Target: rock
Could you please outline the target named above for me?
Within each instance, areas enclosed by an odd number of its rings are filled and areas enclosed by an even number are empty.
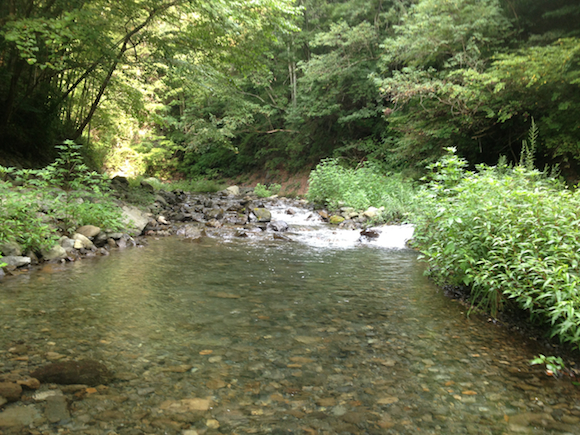
[[[182,413],[196,411],[205,411],[209,410],[212,405],[212,401],[208,399],[193,398],[191,399],[184,399],[176,401],[169,400],[162,403],[160,406],[161,409],[177,413]]]
[[[40,383],[37,379],[33,378],[25,378],[27,379],[18,380],[17,383],[21,386],[31,390],[36,390],[40,387]]]
[[[59,245],[54,245],[51,249],[47,250],[43,250],[42,249],[41,254],[44,260],[48,261],[52,261],[59,260],[66,258],[68,255],[66,251],[63,247]]]
[[[5,398],[9,402],[14,402],[20,399],[22,392],[22,387],[16,383],[8,382],[0,382],[0,396]]]
[[[268,210],[264,208],[258,207],[259,208],[255,208],[252,210],[258,221],[259,222],[270,222],[271,220],[271,212]]]
[[[239,187],[234,185],[235,186],[229,186],[229,187],[225,189],[228,194],[238,196],[236,195],[240,195],[240,191]]]
[[[33,406],[20,406],[7,409],[0,413],[0,427],[7,427],[30,426],[36,421],[41,419],[41,416],[38,410]]]
[[[44,383],[69,384],[85,384],[91,386],[109,383],[113,378],[112,374],[106,366],[96,361],[90,360],[83,360],[81,361],[70,361],[53,363],[40,368],[31,373],[31,377],[35,378]]]
[[[8,401],[4,397],[0,396],[0,408],[4,406]]]
[[[19,244],[13,241],[9,241],[0,244],[0,253],[4,256],[14,256],[18,257],[22,255],[22,249]]]
[[[157,181],[159,181],[154,178],[149,178],[141,181],[140,184],[141,188],[150,193],[154,193],[155,192],[155,188],[153,184]]]
[[[54,395],[46,398],[45,416],[49,422],[53,423],[57,423],[63,420],[67,420],[70,418],[70,414],[67,408],[67,402],[65,397],[61,395]]]
[[[18,344],[14,346],[9,348],[8,351],[9,352],[16,355],[23,355],[28,353],[29,349],[29,347],[25,344]]]
[[[363,215],[370,219],[375,218],[377,215],[379,211],[379,209],[371,206],[364,212],[363,211]]]
[[[212,210],[208,210],[205,214],[207,220],[213,220],[211,219],[219,220],[223,218],[224,214],[224,210],[222,209],[210,209]]]
[[[155,202],[156,202],[160,203],[163,207],[167,207],[168,205],[168,203],[164,196],[158,194],[158,195],[155,196]]]
[[[76,241],[65,236],[64,236],[60,239],[59,243],[62,248],[63,248],[68,252],[74,249],[75,242]]]
[[[336,215],[332,215],[334,216],[331,216],[329,222],[334,225],[338,225],[345,221],[345,218],[341,216]]]
[[[13,256],[9,255],[11,256],[2,257],[1,263],[2,262],[6,263],[9,266],[17,267],[21,267],[26,266],[31,264],[31,258],[29,257],[17,256]]]
[[[206,221],[206,226],[213,228],[220,228],[224,225],[219,220],[215,219],[212,219],[207,222]]]
[[[122,176],[116,176],[111,179],[111,184],[112,188],[118,191],[123,192],[129,189],[129,183],[127,178]]]
[[[379,238],[381,233],[379,230],[373,229],[365,229],[360,232],[361,237],[365,237],[367,238],[374,239]]]
[[[128,247],[135,247],[136,243],[134,239],[128,235],[124,234],[120,239],[116,241],[117,247],[120,249],[124,249]]]
[[[58,390],[47,390],[49,391],[38,392],[33,395],[33,399],[38,402],[42,401],[46,401],[49,397],[57,396],[61,396],[63,395],[62,391]]]
[[[217,429],[220,427],[220,423],[215,419],[208,419],[206,422],[206,426],[211,429]]]
[[[101,232],[101,228],[91,225],[86,225],[78,228],[76,231],[77,234],[81,234],[89,239],[91,239],[95,237]]]
[[[283,232],[288,231],[288,227],[289,228],[287,223],[283,221],[274,221],[269,223],[268,228],[274,231],[279,232]]]
[[[190,225],[185,225],[178,229],[176,233],[177,235],[185,238],[194,240],[199,239],[205,236],[205,230],[194,225],[188,224]]]
[[[141,235],[141,234],[147,225],[149,221],[149,215],[136,207],[128,205],[124,205],[122,208],[122,214],[123,212],[122,220],[129,230],[128,232],[132,235]]]
[[[80,249],[82,248],[86,249],[90,249],[94,246],[91,240],[85,236],[81,234],[77,233],[75,233],[72,238],[75,240],[75,246],[74,244],[75,249]],[[76,248],[79,244],[76,242],[80,242],[81,248]]]

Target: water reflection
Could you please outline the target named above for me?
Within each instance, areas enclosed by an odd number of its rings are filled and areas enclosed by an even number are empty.
[[[423,276],[414,252],[407,250],[386,250],[363,246],[346,250],[332,250],[285,242],[253,243],[207,239],[200,245],[169,238],[152,242],[149,247],[71,264],[62,272],[34,274],[7,280],[0,285],[1,323],[0,349],[5,351],[18,340],[30,347],[28,362],[3,360],[0,367],[4,373],[42,364],[48,352],[76,358],[89,357],[105,360],[119,375],[120,379],[109,388],[110,399],[102,399],[97,407],[88,399],[76,402],[70,427],[84,433],[95,426],[102,433],[180,433],[186,430],[220,433],[343,433],[430,434],[575,433],[579,415],[578,389],[569,383],[548,378],[538,370],[531,370],[527,363],[540,349],[481,318],[466,318],[460,305],[443,297]],[[183,411],[181,399],[211,400],[211,409]],[[112,409],[122,410],[122,424],[102,416]]]

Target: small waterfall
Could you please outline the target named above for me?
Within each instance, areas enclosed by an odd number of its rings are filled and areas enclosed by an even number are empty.
[[[368,234],[372,234],[372,237],[363,236],[360,229],[343,229],[324,222],[317,212],[294,206],[290,207],[283,205],[276,205],[270,209],[273,221],[285,221],[289,226],[288,236],[294,240],[318,248],[348,249],[364,245],[387,249],[405,249],[407,241],[413,237],[414,225],[387,225],[375,227],[368,229]]]

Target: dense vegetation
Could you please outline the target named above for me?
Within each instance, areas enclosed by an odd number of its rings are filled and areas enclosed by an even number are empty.
[[[205,1],[11,0],[0,5],[0,151],[37,161],[55,156],[54,144],[66,139],[83,140],[93,161],[114,170],[168,174],[177,171],[187,175],[232,175],[261,168],[295,170],[314,167],[323,157],[342,157],[356,165],[368,159],[389,170],[420,170],[441,156],[445,147],[454,146],[472,165],[483,162],[495,164],[500,154],[515,162],[532,116],[543,132],[538,150],[538,162],[560,162],[564,172],[574,174],[580,154],[577,146],[580,139],[580,48],[579,31],[580,6],[576,0],[307,0]]]
[[[13,241],[17,242],[25,252],[38,252],[51,248],[56,242],[58,233],[72,234],[77,227],[84,225],[95,225],[111,230],[117,230],[123,227],[121,220],[121,211],[110,195],[109,186],[105,177],[89,169],[82,161],[80,146],[68,141],[58,147],[60,154],[53,163],[39,170],[25,169],[18,170],[13,167],[0,167],[0,242]]]
[[[431,168],[433,172],[431,182],[421,195],[425,207],[418,221],[415,242],[429,263],[431,275],[440,283],[466,286],[470,289],[472,302],[495,316],[510,298],[533,319],[550,326],[551,335],[580,347],[580,192],[568,190],[563,183],[533,168],[529,156],[514,167],[499,163],[495,168],[480,164],[476,172],[465,171],[466,161],[457,157],[451,148],[450,153]]]

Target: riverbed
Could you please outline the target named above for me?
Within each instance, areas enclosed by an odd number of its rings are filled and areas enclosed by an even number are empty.
[[[110,385],[77,387],[43,384],[39,390],[25,391],[22,401],[6,405],[3,412],[27,407],[36,413],[27,428],[6,426],[3,433],[55,434],[59,433],[136,435],[141,434],[443,434],[580,433],[580,389],[567,380],[547,376],[540,366],[531,367],[528,362],[545,348],[484,318],[465,315],[466,307],[448,298],[425,277],[416,252],[403,246],[409,227],[383,229],[388,241],[361,243],[360,237],[327,229],[295,227],[283,238],[201,238],[193,242],[174,237],[151,239],[148,246],[63,265],[46,265],[41,271],[5,279],[0,285],[0,371],[3,375],[26,374],[48,362],[89,359],[102,362],[116,374]],[[66,396],[68,411],[60,421],[47,420],[47,405],[40,393],[50,391]],[[19,354],[8,351],[18,346]]]

